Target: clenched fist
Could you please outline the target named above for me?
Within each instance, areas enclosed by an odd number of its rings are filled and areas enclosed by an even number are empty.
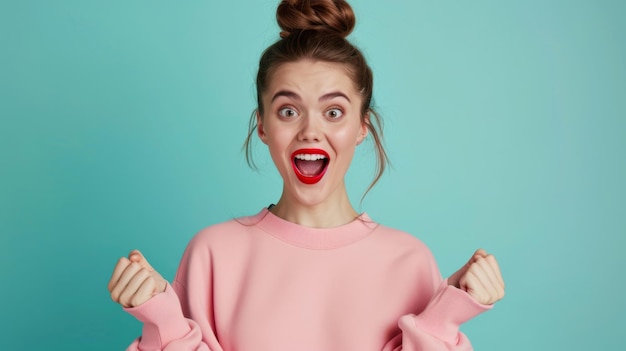
[[[119,259],[108,285],[108,289],[113,300],[126,308],[139,306],[158,293],[164,292],[167,285],[166,280],[152,267],[139,250],[132,250],[127,258],[123,257]]]
[[[501,274],[499,266],[494,256],[479,248],[473,255],[467,263],[460,269],[448,278],[448,284],[456,287],[465,291],[479,303],[487,305],[492,304],[503,298],[505,285]]]

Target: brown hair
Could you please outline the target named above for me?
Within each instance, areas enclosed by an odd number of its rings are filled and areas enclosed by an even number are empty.
[[[273,73],[281,64],[307,59],[341,64],[345,66],[350,77],[362,96],[361,119],[366,125],[374,143],[377,156],[376,175],[363,196],[372,188],[382,175],[389,161],[383,145],[382,119],[372,108],[373,74],[362,53],[345,38],[353,30],[356,21],[354,13],[349,4],[343,0],[282,0],[277,9],[277,21],[281,29],[280,39],[265,50],[261,57],[256,81],[258,112],[262,119],[264,108],[261,96],[266,90]],[[247,162],[253,169],[257,168],[252,158],[251,139],[256,128],[256,110],[250,118],[248,133],[244,146]]]

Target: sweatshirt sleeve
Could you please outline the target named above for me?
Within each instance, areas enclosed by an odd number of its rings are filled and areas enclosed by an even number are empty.
[[[469,294],[455,287],[448,285],[447,280],[444,280],[424,310],[419,315],[411,314],[400,317],[399,324],[402,333],[399,337],[402,346],[395,346],[392,350],[417,351],[437,351],[441,350],[458,351],[468,351],[473,349],[469,339],[459,331],[459,326],[483,312],[491,309],[493,305],[483,305],[474,300]]]
[[[150,351],[154,350],[185,351],[189,350],[206,351],[212,350],[202,341],[202,335],[198,326],[193,320],[185,318],[182,311],[178,296],[172,286],[168,284],[165,291],[155,296],[140,306],[124,309],[130,314],[143,323],[142,336],[133,341],[131,345],[127,348],[127,351]]]

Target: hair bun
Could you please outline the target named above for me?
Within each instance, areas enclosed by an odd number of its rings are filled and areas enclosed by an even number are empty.
[[[285,38],[296,31],[308,30],[329,31],[337,34],[344,38],[348,36],[354,28],[356,20],[354,13],[350,5],[345,0],[282,0],[277,9],[277,22],[282,30],[280,34],[281,38]]]

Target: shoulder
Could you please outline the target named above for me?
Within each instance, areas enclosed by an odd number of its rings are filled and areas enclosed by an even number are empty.
[[[429,249],[425,243],[417,237],[405,231],[386,226],[384,225],[378,224],[376,231],[377,237],[390,245],[402,247],[409,247],[415,250],[424,251],[430,253]]]
[[[195,256],[200,255],[205,256],[217,250],[229,252],[232,248],[240,248],[254,237],[254,233],[258,230],[255,225],[262,219],[266,211],[263,210],[257,214],[249,216],[236,218],[226,221],[208,226],[197,232],[190,240],[185,251],[185,256]]]
[[[203,246],[211,244],[213,242],[222,242],[239,237],[244,233],[254,229],[255,225],[262,219],[266,211],[262,210],[262,211],[254,215],[236,218],[226,221],[208,226],[196,233],[190,241],[189,246]]]
[[[254,235],[257,230],[255,224],[263,218],[258,216],[264,212],[262,210],[259,214],[251,216],[236,218],[226,221],[208,226],[202,229],[193,236],[187,245],[180,262],[177,275],[177,280],[181,281],[185,281],[185,276],[192,275],[195,270],[206,274],[206,270],[217,262],[230,262],[232,256],[238,256],[248,248],[254,246],[253,239]]]
[[[409,276],[426,278],[420,282],[429,281],[433,287],[441,281],[441,276],[435,259],[429,247],[421,240],[417,237],[405,231],[379,224],[371,237],[370,247],[374,247],[376,256],[381,260],[392,264],[395,270],[401,272],[400,276]]]
[[[435,259],[429,247],[421,240],[416,236],[405,231],[379,224],[373,234],[374,243],[378,248],[377,250],[382,254],[398,259],[411,261],[424,267],[436,268],[436,264]]]

